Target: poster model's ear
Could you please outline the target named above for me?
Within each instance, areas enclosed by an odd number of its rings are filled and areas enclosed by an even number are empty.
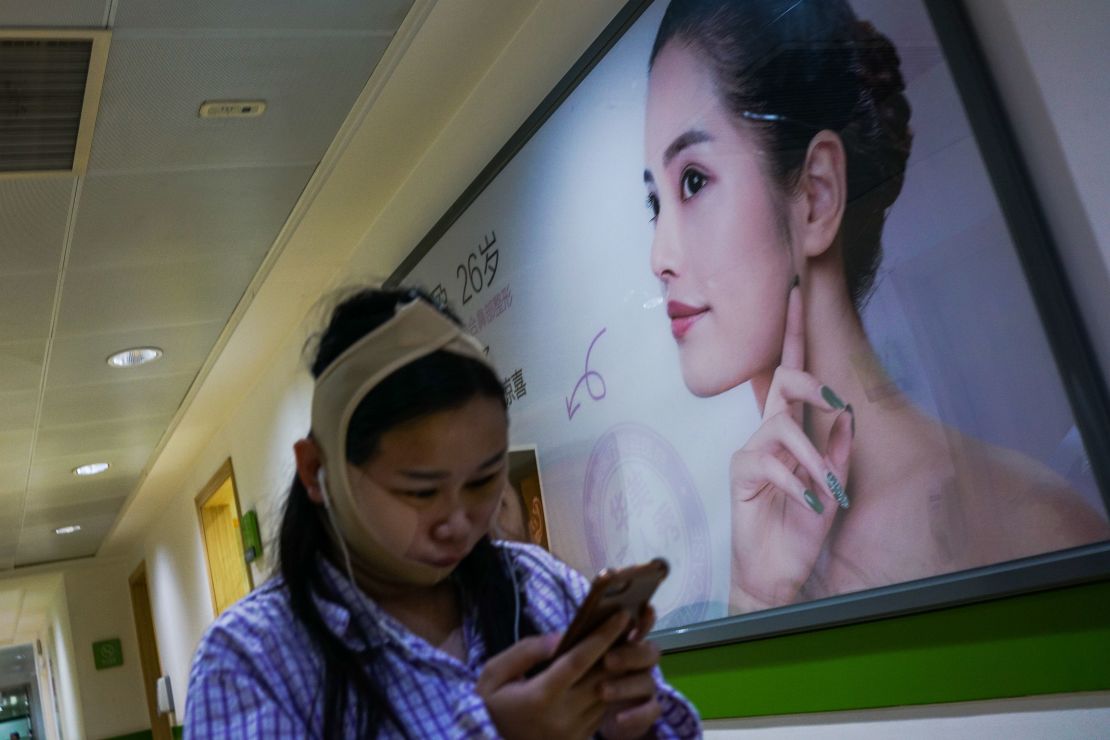
[[[846,173],[846,156],[841,138],[832,131],[824,130],[817,133],[810,141],[800,175],[794,203],[795,213],[795,234],[803,256],[810,258],[820,256],[834,243],[841,226],[845,209],[847,188]]]

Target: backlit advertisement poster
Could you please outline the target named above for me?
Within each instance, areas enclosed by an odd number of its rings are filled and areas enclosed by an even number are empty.
[[[649,4],[536,132],[400,280],[422,286],[452,307],[486,346],[503,377],[514,447],[536,449],[546,543],[555,554],[586,574],[663,555],[673,568],[654,600],[661,630],[810,603],[1104,542],[1110,537],[1105,504],[995,190],[928,14],[919,1],[661,1]]]

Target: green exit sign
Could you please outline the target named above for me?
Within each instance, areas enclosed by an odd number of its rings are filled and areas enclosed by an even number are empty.
[[[114,639],[104,640],[93,643],[94,662],[96,670],[101,670],[121,666],[123,662],[122,648],[120,639],[116,638]]]

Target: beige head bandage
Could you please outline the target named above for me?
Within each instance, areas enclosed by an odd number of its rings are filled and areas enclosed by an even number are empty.
[[[399,531],[394,523],[384,522],[358,507],[347,472],[346,443],[349,425],[355,409],[369,391],[398,369],[422,357],[441,350],[468,357],[488,364],[484,349],[478,341],[424,300],[417,299],[399,307],[393,318],[355,343],[334,360],[316,380],[312,406],[312,434],[323,455],[326,472],[325,500],[332,525],[341,541],[338,546],[349,548],[357,557],[360,567],[372,569],[376,575],[395,581],[430,585],[444,578],[452,569],[435,567],[397,554],[403,552],[415,533]]]

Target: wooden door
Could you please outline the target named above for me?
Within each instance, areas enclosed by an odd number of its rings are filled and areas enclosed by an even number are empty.
[[[138,567],[130,577],[129,581],[132,605],[138,640],[143,680],[152,730],[153,740],[173,740],[169,716],[159,714],[157,710],[156,687],[157,679],[162,675],[144,561]]]
[[[253,586],[250,570],[245,560],[240,529],[240,510],[232,467],[229,459],[220,469],[196,498],[196,504],[205,553],[214,613],[217,616],[233,603],[247,594]]]

